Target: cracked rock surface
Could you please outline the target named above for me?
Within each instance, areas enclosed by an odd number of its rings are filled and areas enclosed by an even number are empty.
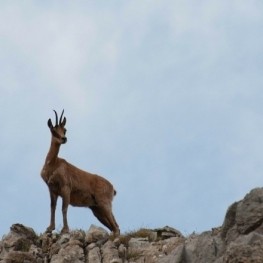
[[[185,238],[179,231],[171,227],[166,226],[162,228],[154,229],[142,229],[114,238],[103,228],[92,225],[88,231],[78,230],[72,231],[67,234],[57,234],[59,233],[37,235],[33,229],[20,224],[15,224],[10,227],[10,232],[1,239],[0,244],[0,262],[3,263],[75,263],[175,263],[244,263],[248,262],[259,263],[263,263],[263,188],[255,188],[241,200],[229,206],[222,226],[217,227],[199,234],[192,234]]]

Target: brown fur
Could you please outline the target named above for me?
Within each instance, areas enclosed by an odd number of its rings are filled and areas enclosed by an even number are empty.
[[[66,131],[65,127],[66,121],[65,117],[62,122],[63,111],[58,124],[57,112],[56,115],[56,124],[54,127],[50,119],[47,121],[52,135],[50,148],[46,158],[45,163],[41,172],[41,176],[46,183],[49,189],[51,201],[51,217],[50,224],[46,231],[46,232],[50,232],[55,229],[55,213],[58,195],[62,198],[63,227],[62,232],[64,233],[69,231],[67,219],[67,213],[68,205],[83,207],[89,207],[100,222],[110,229],[114,234],[118,235],[120,232],[119,227],[112,213],[112,202],[113,198],[116,193],[111,183],[104,178],[100,176],[86,172],[72,165],[65,160],[58,157],[58,155],[61,144],[65,144],[67,140],[65,136]]]

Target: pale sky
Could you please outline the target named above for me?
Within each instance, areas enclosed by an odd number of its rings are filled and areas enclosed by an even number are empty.
[[[81,1],[0,1],[0,106],[1,133],[0,186],[0,236],[8,232],[11,224],[20,223],[32,227],[38,233],[43,233],[48,225],[50,216],[50,203],[48,189],[40,176],[40,172],[50,145],[50,132],[47,126],[47,120],[54,117],[53,108],[59,112],[65,109],[68,142],[61,147],[60,156],[80,168],[103,176],[112,182],[118,193],[113,202],[113,211],[123,233],[143,227],[152,228],[168,225],[186,234],[207,230],[222,224],[228,206],[241,198],[253,188],[263,185],[263,51],[263,2],[259,0],[169,1]],[[92,223],[101,226],[89,209],[70,207],[68,213],[70,229],[88,229]],[[56,230],[60,231],[62,227],[61,206],[60,201],[57,208]]]

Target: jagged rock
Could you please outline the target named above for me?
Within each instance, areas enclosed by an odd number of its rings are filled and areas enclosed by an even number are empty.
[[[184,263],[186,262],[184,254],[185,252],[185,248],[184,244],[180,244],[182,245],[179,245],[166,256],[162,258],[157,262],[159,263]]]
[[[137,248],[135,249],[139,248],[142,249],[148,247],[150,245],[148,239],[149,238],[131,238],[129,241],[129,248],[134,249],[132,248]]]
[[[186,262],[204,262],[208,263],[211,262],[215,262],[217,258],[221,256],[223,254],[224,244],[221,238],[217,235],[213,235],[213,231],[207,231],[199,235],[193,235],[188,238],[185,242],[185,246],[184,250],[183,257]]]
[[[8,253],[2,262],[9,263],[35,263],[39,262],[33,255],[27,252],[16,251],[12,251]]]
[[[255,230],[259,231],[260,226],[261,227],[261,231],[260,231],[262,234],[263,212],[263,189],[261,188],[255,188],[257,189],[253,189],[250,193],[246,195],[244,199],[238,203],[236,213],[236,221],[238,232],[241,234],[247,234]]]
[[[226,252],[223,258],[223,262],[232,263],[241,262],[245,262],[262,263],[263,261],[263,245],[260,241],[250,245],[243,244],[231,243]]]
[[[239,235],[244,235],[248,234],[253,231],[257,231],[259,233],[263,234],[263,188],[256,188],[246,195],[244,199],[231,205],[228,210],[223,224],[222,235],[226,242],[230,242],[235,240]]]
[[[170,255],[173,250],[184,242],[184,238],[182,237],[173,237],[171,238],[166,238],[165,240],[161,240],[153,242],[148,242],[150,241],[146,238],[133,238],[129,241],[128,246],[127,257],[125,257],[132,261],[127,261],[130,262],[144,262],[148,263],[161,262],[167,262],[165,261],[160,261],[165,259],[167,255]]]
[[[124,261],[127,257],[127,249],[124,244],[120,244],[118,250],[119,256],[122,260],[124,263]]]
[[[102,257],[100,252],[100,248],[96,246],[95,247],[95,243],[93,247],[92,245],[92,248],[88,249],[87,252],[87,256],[86,263],[92,262],[95,263],[101,263]]]
[[[87,233],[85,240],[87,243],[87,244],[99,242],[99,243],[103,242],[105,243],[109,237],[109,235],[107,231],[101,227],[96,227],[98,226],[91,225]]]
[[[128,243],[128,248],[127,255],[128,259],[132,260],[138,260],[142,258],[145,258],[146,255],[143,255],[143,253],[144,251],[149,249],[150,245],[148,238],[131,238]],[[145,261],[144,259],[143,263]],[[136,262],[138,261],[134,261]]]
[[[101,251],[102,249],[102,255],[103,263],[111,262],[112,263],[121,263],[121,259],[119,257],[118,249],[114,244],[113,242],[109,240],[103,245]]]
[[[72,231],[68,234],[46,233],[39,236],[35,234],[34,229],[18,224],[11,225],[10,231],[0,242],[0,263],[99,263],[246,263],[248,262],[263,263],[263,188],[256,188],[246,195],[243,200],[233,203],[228,209],[222,227],[218,227],[200,234],[195,234],[185,237],[177,230],[168,226],[152,230],[148,229],[144,229],[116,238],[108,234],[106,230],[100,227],[92,226],[86,233],[81,230]]]
[[[165,239],[173,237],[183,237],[183,236],[180,231],[177,230],[171,227],[167,226],[166,226],[162,228],[158,228],[154,230],[157,234],[157,238],[162,240]]]
[[[81,242],[82,243],[84,243],[85,242],[86,234],[84,231],[80,230],[79,231],[75,231],[71,232],[71,239],[73,240],[77,240]]]
[[[222,228],[221,235],[222,238],[226,240],[234,240],[238,235],[235,224],[236,224],[236,211],[238,203],[239,202],[236,202],[231,205],[230,206],[227,211],[226,214]],[[231,238],[228,237],[231,236]]]
[[[30,250],[31,246],[35,243],[37,239],[37,235],[35,233],[32,228],[26,227],[20,224],[15,224],[11,226],[10,231],[7,236],[4,237],[0,244],[1,247],[0,252],[1,250],[0,257],[0,261],[2,260],[5,262],[12,262],[16,263],[17,262],[22,262],[26,261],[31,262],[35,262],[36,258]]]
[[[84,256],[84,252],[82,247],[77,243],[75,243],[69,242],[69,243],[62,247],[56,255],[53,255],[50,262],[53,263],[69,263],[73,262],[78,263],[84,262],[85,257]]]
[[[85,239],[85,235],[83,231],[72,231],[71,233],[67,234],[62,234],[59,239],[57,239],[55,243],[52,244],[49,255],[51,263],[67,263],[74,262],[79,263],[84,262],[85,257],[84,253],[83,244]]]

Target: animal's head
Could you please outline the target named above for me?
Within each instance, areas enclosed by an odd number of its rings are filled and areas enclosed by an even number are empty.
[[[58,116],[56,111],[54,110],[56,118],[56,123],[54,127],[50,118],[48,121],[48,123],[47,123],[52,135],[53,139],[55,139],[59,144],[63,144],[67,142],[66,134],[66,130],[65,126],[66,122],[66,118],[64,117],[63,119],[63,116],[64,110],[63,110],[58,123]]]

